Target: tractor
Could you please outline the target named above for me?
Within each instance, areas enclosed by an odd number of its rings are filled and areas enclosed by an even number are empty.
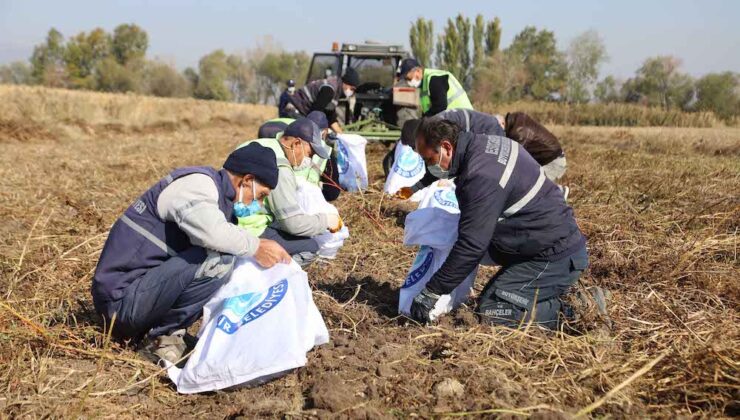
[[[346,68],[352,67],[359,73],[362,83],[351,98],[342,98],[337,105],[337,117],[345,133],[360,134],[370,141],[377,141],[387,144],[394,142],[400,137],[399,125],[406,115],[415,113],[418,101],[417,89],[401,86],[397,81],[396,74],[402,60],[410,55],[401,46],[380,44],[367,42],[363,44],[344,44],[339,48],[338,43],[334,43],[331,52],[314,53],[305,83],[335,75],[341,76]]]

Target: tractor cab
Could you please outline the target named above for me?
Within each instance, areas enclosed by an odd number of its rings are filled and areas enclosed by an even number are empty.
[[[362,83],[350,99],[342,98],[337,105],[337,118],[344,127],[345,132],[361,134],[370,140],[385,141],[396,141],[400,135],[397,120],[398,105],[394,104],[394,86],[396,82],[396,73],[401,61],[410,55],[400,46],[369,43],[361,44],[343,44],[341,50],[335,42],[330,53],[314,53],[306,81],[307,83],[333,76],[341,77],[345,70],[350,67],[356,70]]]

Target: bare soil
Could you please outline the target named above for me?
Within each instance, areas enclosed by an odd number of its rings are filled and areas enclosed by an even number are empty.
[[[408,209],[381,195],[383,179],[380,161],[385,148],[376,144],[368,148],[371,188],[363,194],[343,194],[337,203],[352,236],[333,263],[312,265],[308,270],[316,301],[330,329],[332,341],[310,353],[307,366],[260,387],[185,396],[176,393],[163,373],[123,344],[106,340],[89,295],[92,274],[110,225],[136,196],[173,168],[186,165],[220,165],[230,150],[255,134],[257,120],[200,125],[172,124],[137,131],[116,126],[69,131],[63,137],[36,125],[4,125],[5,140],[0,144],[0,413],[9,417],[144,417],[179,418],[328,417],[359,418],[477,416],[569,418],[578,414],[597,417],[740,417],[740,339],[738,233],[740,226],[740,129],[644,129],[554,127],[566,145],[569,167],[564,183],[571,187],[571,202],[589,242],[592,264],[582,283],[611,289],[610,309],[614,325],[611,331],[585,324],[581,335],[547,333],[533,327],[520,331],[478,325],[470,309],[463,308],[434,327],[421,327],[396,316],[397,294],[416,251],[402,246],[402,219]],[[480,271],[477,283],[478,291],[494,271]]]

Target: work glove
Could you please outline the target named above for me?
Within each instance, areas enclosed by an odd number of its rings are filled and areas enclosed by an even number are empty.
[[[413,301],[410,310],[410,314],[412,319],[420,323],[425,324],[429,323],[431,321],[430,317],[430,313],[433,309],[440,296],[432,292],[426,288],[424,288],[419,295],[416,296]]]
[[[411,187],[403,187],[397,191],[394,196],[399,199],[406,200],[410,198],[414,193]]]

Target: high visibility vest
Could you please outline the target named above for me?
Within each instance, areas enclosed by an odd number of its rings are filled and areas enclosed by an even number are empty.
[[[457,109],[455,108],[474,109],[463,87],[453,74],[447,71],[435,69],[425,69],[423,71],[423,78],[420,96],[420,102],[422,113],[426,113],[431,107],[431,100],[429,94],[430,77],[443,76],[448,76],[447,109]]]
[[[326,160],[321,158],[315,154],[312,158],[314,165],[322,169],[319,170],[315,167],[313,167],[297,171],[293,169],[284,152],[283,148],[280,144],[278,139],[283,135],[280,132],[277,137],[273,139],[259,139],[247,141],[236,148],[242,147],[252,142],[255,142],[270,149],[275,153],[277,166],[288,168],[292,171],[295,177],[305,179],[309,182],[319,185],[321,176],[326,166]],[[266,227],[270,225],[274,219],[271,209],[269,194],[265,201],[265,206],[266,214],[257,214],[242,218],[238,218],[238,225],[246,229],[257,236],[261,235],[264,231]],[[322,146],[329,147],[322,140]]]
[[[292,118],[283,117],[279,118],[275,118],[264,122],[266,123],[275,122],[280,122],[285,124],[288,125],[295,121],[296,120]]]

